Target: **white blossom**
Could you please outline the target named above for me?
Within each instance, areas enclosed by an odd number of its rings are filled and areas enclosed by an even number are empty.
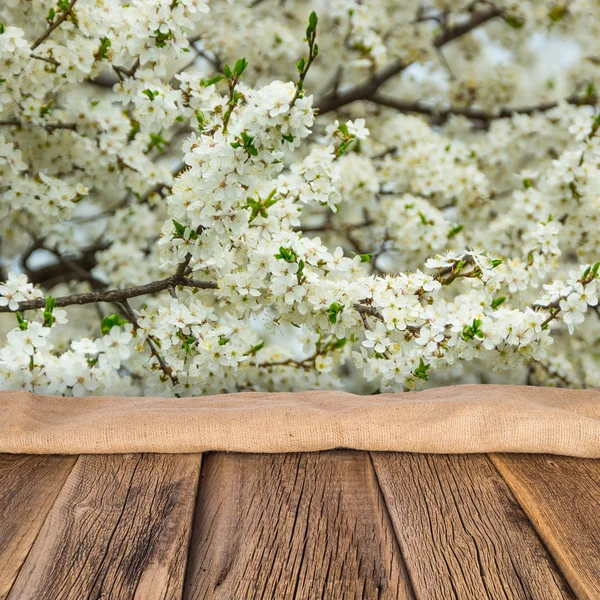
[[[571,3],[566,11],[540,2],[498,3],[501,16],[488,17],[489,3],[445,3],[443,10],[416,2],[335,0],[320,4],[316,34],[301,2],[289,0],[284,11],[273,11],[273,4],[198,0],[80,1],[72,5],[9,1],[0,5],[0,309],[3,331],[0,347],[0,386],[57,395],[128,394],[192,395],[250,390],[344,389],[361,393],[413,390],[428,385],[481,381],[577,386],[600,386],[598,295],[600,231],[600,121],[595,111],[600,31],[595,5],[585,0]],[[549,27],[560,44],[576,45],[578,55],[552,65],[529,42],[548,35]],[[444,12],[443,32],[435,19]]]

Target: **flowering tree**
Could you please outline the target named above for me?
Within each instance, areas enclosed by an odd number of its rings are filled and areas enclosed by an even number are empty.
[[[600,58],[600,23],[595,0],[438,0],[336,0],[331,2],[186,0],[6,0],[0,8],[0,203],[2,347],[0,351],[0,386],[53,394],[196,394],[252,390],[289,390],[341,387],[362,393],[448,383],[496,381],[582,387],[600,385],[600,324],[597,293],[600,264],[600,119],[595,116]]]

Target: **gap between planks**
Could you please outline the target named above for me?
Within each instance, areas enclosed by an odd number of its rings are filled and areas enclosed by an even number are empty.
[[[414,596],[368,454],[354,451],[334,451],[320,453],[260,455],[214,454],[207,457],[204,463],[184,591],[185,600],[275,599],[280,600],[346,599],[385,600],[412,600]]]
[[[418,600],[462,598],[573,598],[572,592],[532,527],[536,529],[574,591],[584,600],[600,599],[600,461],[529,455],[423,455],[337,451],[299,455],[232,455],[217,453],[205,458],[200,482],[201,455],[126,455],[71,457],[0,457],[0,515],[4,526],[0,534],[0,600],[4,600],[12,586],[10,600],[98,597],[158,599],[201,598],[311,598],[414,598]],[[139,542],[133,551],[128,548],[130,534]],[[153,519],[152,509],[166,518]],[[151,548],[157,544],[164,561]],[[191,537],[193,511],[196,525]],[[66,518],[68,533],[61,529]]]
[[[416,597],[420,599],[457,599],[498,600],[529,599],[548,600],[574,597],[568,585],[511,492],[486,455],[434,455],[373,452],[372,459]]]
[[[497,454],[491,455],[491,459],[521,505],[580,600],[598,600],[600,596],[600,460],[571,458],[562,456],[536,455]]]

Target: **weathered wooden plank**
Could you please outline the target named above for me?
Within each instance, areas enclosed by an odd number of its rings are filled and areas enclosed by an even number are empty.
[[[203,468],[183,598],[221,600],[264,598],[281,600],[346,599],[399,600],[413,598],[399,551],[368,455],[360,452],[341,451],[323,453],[264,455],[219,454],[207,456]]]
[[[600,460],[541,455],[492,455],[492,460],[508,484],[553,556],[572,588],[580,599],[595,600],[600,599]]]
[[[0,600],[5,599],[45,519],[76,461],[76,456],[30,456],[1,454],[0,459]]]
[[[508,488],[486,455],[428,455],[389,453],[372,453],[375,468],[415,593],[418,599],[461,599],[494,600],[533,599],[545,600],[574,597],[568,586]]]
[[[9,600],[93,600],[102,598],[134,600],[175,599],[181,597],[186,558],[201,460],[201,455],[99,455],[80,457],[51,510],[9,595]]]

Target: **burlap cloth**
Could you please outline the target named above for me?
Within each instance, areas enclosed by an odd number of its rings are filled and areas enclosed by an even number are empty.
[[[25,392],[0,392],[0,452],[44,454],[117,453],[142,452],[180,453],[212,451],[263,452],[293,452],[345,448],[437,453],[516,452],[550,453],[583,457],[600,458],[600,390],[570,390],[519,386],[463,385],[413,393],[361,396],[335,391],[318,391],[295,393],[244,393],[190,398],[130,397],[90,397],[68,398],[36,395]]]

